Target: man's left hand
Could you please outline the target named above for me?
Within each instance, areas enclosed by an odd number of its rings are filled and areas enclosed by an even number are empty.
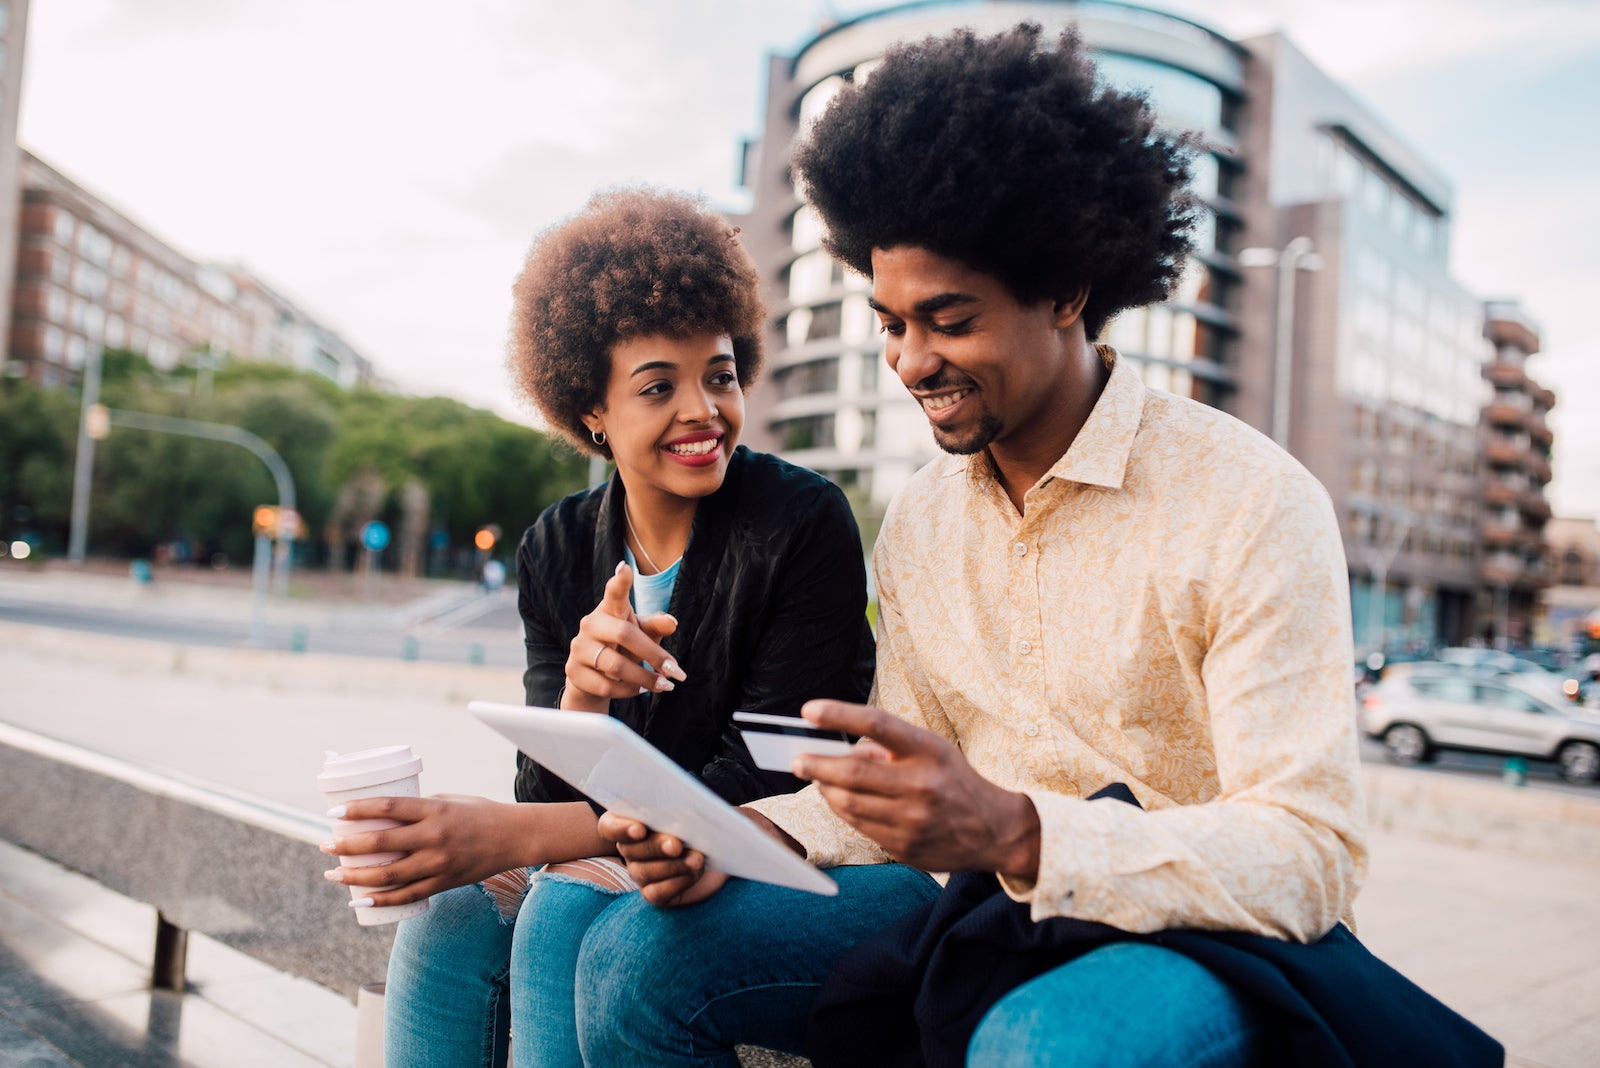
[[[1004,789],[980,776],[952,742],[873,707],[816,699],[803,706],[802,718],[820,727],[850,732],[871,740],[846,757],[801,756],[794,761],[793,774],[816,782],[825,800],[838,816],[883,847],[896,860],[929,871],[991,871],[1031,882],[1037,877],[1040,831],[1036,810],[1028,796]]]

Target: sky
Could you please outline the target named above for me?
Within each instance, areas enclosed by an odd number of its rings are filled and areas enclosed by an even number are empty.
[[[450,395],[523,419],[503,367],[510,285],[532,238],[609,184],[644,182],[701,192],[729,212],[749,206],[736,178],[741,140],[760,134],[768,53],[792,53],[825,23],[886,5],[839,0],[462,0],[446,5],[408,0],[31,0],[21,105],[20,143],[192,258],[243,264],[346,338],[402,390]],[[1155,5],[1237,38],[1280,29],[1449,179],[1456,192],[1452,273],[1483,298],[1517,298],[1542,329],[1544,352],[1529,365],[1533,377],[1556,392],[1553,503],[1557,515],[1600,517],[1600,345],[1594,322],[1600,291],[1600,3],[1590,0],[1175,0]]]

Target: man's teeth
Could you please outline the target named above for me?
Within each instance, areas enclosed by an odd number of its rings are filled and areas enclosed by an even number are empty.
[[[953,394],[924,398],[924,405],[930,410],[942,410],[952,405],[969,394],[972,390],[962,390]]]
[[[681,455],[703,455],[712,451],[719,445],[720,439],[715,438],[691,443],[668,445],[669,450]]]

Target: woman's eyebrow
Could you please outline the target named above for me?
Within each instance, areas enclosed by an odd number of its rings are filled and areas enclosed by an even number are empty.
[[[677,370],[677,365],[670,361],[665,361],[657,360],[655,361],[648,361],[640,365],[630,374],[630,378],[649,371],[660,370]]]

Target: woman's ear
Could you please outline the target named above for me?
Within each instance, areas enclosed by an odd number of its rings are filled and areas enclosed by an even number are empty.
[[[599,410],[580,416],[581,420],[592,434],[604,433],[604,422],[600,417]]]
[[[1054,321],[1056,328],[1065,328],[1080,320],[1089,295],[1089,287],[1085,285],[1075,293],[1069,296],[1056,299],[1053,304]]]

